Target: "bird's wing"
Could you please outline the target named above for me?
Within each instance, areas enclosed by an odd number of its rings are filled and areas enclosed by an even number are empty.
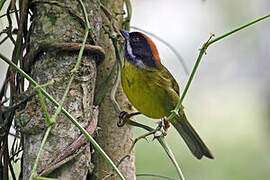
[[[165,66],[162,65],[158,68],[148,67],[144,67],[143,71],[151,72],[153,73],[145,73],[145,75],[150,76],[149,79],[156,79],[152,82],[156,83],[157,86],[164,87],[168,87],[179,96],[179,87],[177,82],[172,75],[167,69]]]
[[[169,85],[177,94],[178,96],[179,94],[179,86],[177,82],[172,75],[167,69],[167,68],[163,66],[162,70],[160,74],[162,77],[162,78],[166,79],[169,83]]]

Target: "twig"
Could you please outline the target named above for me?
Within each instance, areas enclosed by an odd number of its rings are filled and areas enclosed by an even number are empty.
[[[33,179],[38,180],[59,180],[55,178],[50,178],[37,176]]]
[[[2,15],[0,15],[0,19],[5,16],[7,16],[7,14],[12,14],[12,13],[20,11],[21,10],[14,10],[12,11],[8,12],[10,13],[6,13]]]
[[[120,81],[121,73],[121,69],[119,61],[116,62],[117,66],[117,73],[116,71],[117,76],[115,80],[114,86],[113,86],[111,90],[110,97],[114,107],[115,111],[119,114],[121,111],[120,105],[118,103],[115,98],[115,95],[119,85]]]
[[[207,48],[212,44],[228,36],[245,28],[258,22],[270,17],[270,14],[266,15],[253,21],[240,27],[233,30],[212,40],[209,41],[209,40],[205,43],[203,45],[201,49],[198,57],[196,61],[192,71],[190,75],[189,79],[186,85],[182,95],[177,104],[177,105],[170,115],[167,119],[167,120],[171,120],[177,115],[178,115],[179,110],[181,107],[181,105],[187,93],[193,79],[199,65],[201,61],[202,57],[205,53]]]
[[[123,29],[127,30],[128,32],[130,29],[130,22],[132,15],[132,8],[130,0],[124,0],[126,6],[127,12],[127,16],[123,21]]]
[[[153,131],[154,129],[150,127],[143,124],[137,122],[130,119],[127,119],[126,123],[132,126],[134,126],[139,127],[148,131]]]
[[[1,99],[5,96],[8,86],[8,79],[10,72],[10,67],[9,67],[6,73],[6,75],[4,81],[0,90],[0,100],[3,100]]]
[[[11,9],[15,12],[16,22],[17,20],[17,25],[19,28],[19,24],[20,22],[18,12],[20,11],[17,11],[16,2],[16,0],[14,0],[14,9]],[[25,22],[26,24],[28,23],[26,22]],[[20,10],[20,7],[19,8]],[[26,18],[27,20],[27,17]],[[27,26],[26,25],[26,27],[27,27]]]
[[[8,22],[9,26],[7,28],[7,34],[9,37],[12,43],[15,45],[16,43],[12,35],[12,21],[10,15],[10,8],[12,7],[8,6],[6,15],[7,17]]]
[[[29,179],[30,180],[32,180],[34,177],[36,173],[37,166],[40,158],[40,156],[42,152],[42,150],[45,144],[49,134],[53,126],[52,123],[47,129],[42,141],[41,144],[40,148],[35,161],[32,171],[31,175]]]
[[[166,176],[154,174],[147,174],[143,173],[145,174],[136,174],[136,177],[154,177],[168,180],[175,180],[177,179]]]
[[[126,158],[130,157],[130,155],[135,146],[136,143],[141,139],[146,139],[146,137],[151,135],[155,134],[156,131],[154,130],[152,131],[150,131],[136,138],[133,142],[128,152],[125,156],[120,159],[117,165],[118,168],[119,166]]]
[[[168,156],[175,167],[180,179],[183,180],[185,180],[184,176],[178,164],[172,151],[169,146],[166,142],[163,135],[155,137],[161,145],[165,151]],[[160,125],[155,129],[154,129],[150,127],[139,123],[131,120],[129,119],[127,119],[127,124],[138,127],[142,128],[148,131],[149,131],[150,134],[154,134],[156,132],[160,130]],[[136,144],[132,144],[132,146],[134,145]],[[121,159],[125,158],[127,157],[124,157]],[[137,142],[139,140],[138,138]],[[126,156],[128,157],[127,154]]]
[[[8,160],[9,162],[8,153],[9,149],[8,148],[8,136],[7,133],[4,137],[4,141],[3,139],[5,146],[3,146],[3,158],[4,156],[3,161],[4,166],[3,164],[3,171],[2,169],[3,175],[3,180],[8,180]]]
[[[12,154],[13,155],[9,158],[14,161],[14,158],[20,154],[23,150],[24,149],[18,149],[16,153]]]
[[[128,119],[129,120],[131,117],[136,116],[142,113],[138,112],[128,113],[124,111],[123,111],[119,113],[119,121],[117,122],[117,126],[119,127],[123,127],[126,123]]]
[[[23,37],[23,33],[24,25],[27,21],[28,5],[28,0],[22,0],[21,5],[22,3],[20,14],[20,20],[18,25],[18,29],[17,36],[14,49],[12,55],[12,61],[16,64],[17,64],[21,54],[22,54],[23,50],[22,49]],[[10,81],[11,95],[12,97],[17,96],[17,92],[15,88],[15,76],[16,72],[13,70],[11,70],[10,77]],[[15,6],[16,1],[14,0],[10,2],[15,5],[12,5],[13,10],[15,10]],[[17,86],[19,86],[18,84],[17,82]]]
[[[8,35],[0,41],[0,45],[4,43],[9,37]]]
[[[41,92],[40,88],[37,89],[41,104],[43,111],[45,115],[46,123],[49,125],[55,124],[56,121],[52,119],[51,120],[46,106],[44,98]]]
[[[8,161],[9,171],[11,175],[13,180],[16,180],[16,176],[12,165],[9,157]],[[9,155],[9,154],[8,153],[8,155]]]
[[[48,123],[49,127],[48,127],[44,137],[43,138],[39,151],[34,164],[29,180],[32,180],[36,173],[37,166],[40,158],[40,156],[42,152],[42,150],[45,144],[49,134],[52,128],[55,123],[55,120],[51,119],[48,112],[45,102],[45,101],[41,92],[41,88],[43,88],[39,85],[36,86],[38,92],[42,108],[45,115],[46,121]]]
[[[173,152],[172,151],[169,147],[169,146],[166,142],[163,136],[159,136],[161,137],[157,138],[159,142],[162,146],[165,151],[173,163],[173,164],[177,170],[178,175],[181,180],[185,180],[184,176],[181,170],[181,169],[178,164],[175,157],[174,156]]]
[[[100,4],[100,6],[106,16],[105,21],[106,19],[110,30],[110,32],[107,32],[113,44],[115,54],[116,58],[116,61],[112,72],[116,71],[116,78],[113,87],[112,86],[110,97],[113,104],[114,108],[117,113],[121,113],[121,109],[118,103],[115,98],[115,95],[120,82],[120,78],[122,65],[121,62],[121,58],[118,47],[118,39],[116,34],[120,33],[119,32],[119,31],[114,25],[112,15],[111,13],[104,5]]]

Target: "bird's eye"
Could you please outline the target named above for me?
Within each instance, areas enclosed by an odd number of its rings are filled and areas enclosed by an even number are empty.
[[[140,38],[139,37],[135,37],[130,40],[133,42],[139,42],[140,40]]]

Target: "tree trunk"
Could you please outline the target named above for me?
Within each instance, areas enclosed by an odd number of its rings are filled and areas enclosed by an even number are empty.
[[[97,137],[97,141],[108,154],[115,163],[122,158],[128,151],[132,143],[133,133],[133,128],[129,126],[125,126],[121,128],[117,127],[118,115],[115,111],[112,105],[110,98],[110,92],[108,92],[105,97],[99,109],[99,127],[102,129],[98,133]],[[97,89],[102,88],[104,82],[109,75],[112,69],[115,59],[114,49],[110,40],[107,35],[102,32],[99,42],[104,49],[106,53],[106,57],[104,61],[98,66],[97,71]],[[95,153],[93,157],[93,161],[95,165],[94,173],[97,179],[101,179],[111,174],[112,173],[112,169],[103,159],[98,153]],[[122,162],[119,168],[120,170],[126,178],[126,179],[131,180],[136,179],[135,172],[135,157],[133,152],[130,157]],[[116,98],[123,110],[127,111],[131,111],[132,109],[125,96],[121,87],[120,86],[116,94]],[[123,9],[123,1],[111,1],[107,0],[102,3],[112,12],[121,12]],[[117,15],[118,19],[116,26],[121,27],[122,17]],[[107,179],[119,179],[116,175]],[[110,87],[114,86],[110,83]]]
[[[105,49],[106,59],[97,65],[98,60],[95,54],[84,53],[81,65],[72,84],[66,100],[63,107],[76,118],[83,127],[87,126],[91,120],[95,93],[102,87],[110,72],[115,61],[114,49],[112,45],[111,41],[102,29],[102,12],[98,0],[85,0],[84,3],[86,7],[91,28],[91,32],[87,42],[89,45],[95,42]],[[79,15],[83,19],[82,11],[78,1],[67,0],[56,3],[38,1],[31,5],[31,9],[33,13],[32,22],[30,33],[29,50],[39,47],[42,42],[55,42],[59,43],[72,42],[81,43],[84,36],[84,26],[76,15]],[[65,51],[54,48],[48,48],[42,51],[35,57],[35,62],[27,69],[30,69],[30,74],[39,84],[43,84],[53,79],[55,84],[45,87],[45,90],[59,102],[61,100],[71,75],[71,71],[77,61],[78,51]],[[16,113],[16,127],[23,133],[23,145],[24,149],[23,158],[23,179],[29,179],[41,142],[47,127],[44,116],[38,96],[34,96],[26,105],[24,109]],[[103,149],[111,158],[115,163],[127,153],[130,146],[133,135],[133,131],[131,127],[118,128],[116,124],[118,119],[118,115],[113,108],[108,92],[100,105],[99,110],[98,125],[100,128],[96,139]],[[100,155],[96,150],[92,155],[89,146],[78,155],[62,165],[46,176],[61,179],[86,179],[87,175],[90,174],[89,179],[101,179],[113,172],[112,169]],[[58,117],[45,145],[37,169],[37,173],[44,169],[50,163],[73,142],[80,136],[80,132],[65,115],[61,114]],[[127,179],[135,180],[135,171],[134,154],[130,158],[121,163],[119,169]],[[123,8],[123,4],[122,0],[115,1],[104,1],[103,4],[112,12],[121,12]],[[119,103],[124,110],[131,109],[120,87],[116,95]],[[50,115],[54,114],[56,108],[46,99],[46,103]],[[120,29],[122,17],[119,16],[117,22]],[[108,179],[119,179],[115,174]]]

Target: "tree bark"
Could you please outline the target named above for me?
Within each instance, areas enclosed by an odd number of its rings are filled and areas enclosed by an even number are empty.
[[[117,127],[118,115],[115,111],[112,105],[110,98],[110,92],[108,92],[105,97],[99,109],[99,126],[101,129],[98,133],[96,138],[101,147],[105,150],[116,164],[128,151],[131,146],[132,142],[131,138],[133,138],[133,128],[129,126],[125,126],[121,128]],[[112,43],[106,34],[102,31],[99,43],[104,48],[106,53],[106,57],[104,61],[98,66],[97,71],[97,89],[102,88],[103,84],[110,73],[115,62],[115,58],[114,49]],[[94,153],[93,160],[95,166],[93,179],[103,179],[104,177],[108,177],[108,179],[119,179],[116,175],[112,176],[108,176],[112,173],[112,168],[108,165],[98,153]],[[120,165],[119,169],[128,180],[136,179],[135,172],[135,156],[133,151],[130,157],[123,161]],[[131,111],[132,109],[125,96],[121,87],[119,87],[116,94],[116,98],[122,109],[126,111]],[[118,12],[120,13],[123,9],[123,2],[118,0],[119,1],[113,1],[105,0],[101,2],[112,12]],[[122,20],[121,16],[117,16],[117,23],[115,24],[119,29],[121,26]],[[110,83],[110,87],[114,86]]]
[[[64,104],[64,108],[76,118],[83,127],[87,126],[91,120],[95,93],[102,87],[109,74],[116,59],[111,41],[102,29],[102,12],[100,9],[100,2],[96,0],[85,0],[84,3],[87,9],[89,21],[91,25],[91,32],[87,42],[89,45],[95,42],[104,48],[106,55],[105,60],[97,66],[98,60],[96,54],[89,54],[84,53],[81,65]],[[49,1],[43,1],[41,0],[31,5],[33,14],[30,32],[29,50],[36,48],[44,41],[61,43],[68,42],[72,42],[81,43],[84,36],[84,27],[79,18],[72,14],[71,9],[84,20],[81,8],[77,1],[68,0],[63,3],[58,1],[58,5]],[[78,51],[65,51],[57,49],[47,48],[48,50],[41,51],[35,58],[35,62],[28,66],[30,70],[30,74],[40,85],[54,79],[55,83],[44,88],[45,90],[59,102],[61,100],[71,75],[71,71],[77,61]],[[47,127],[44,114],[42,110],[38,96],[34,96],[26,105],[24,109],[16,113],[16,126],[23,134],[24,151],[23,156],[23,179],[29,179],[41,142]],[[100,127],[96,140],[115,163],[127,153],[130,146],[133,135],[133,131],[131,127],[118,128],[116,124],[118,119],[118,115],[113,108],[108,92],[100,105],[99,110],[98,126]],[[53,171],[45,177],[57,178],[66,180],[73,179],[86,179],[87,175],[90,174],[89,179],[101,179],[113,172],[112,169],[100,155],[96,150],[92,155],[89,146],[77,156]],[[58,117],[45,145],[38,166],[37,173],[44,169],[50,163],[55,159],[74,141],[80,136],[80,132],[65,115],[61,114]],[[131,158],[124,161],[119,168],[126,178],[131,180],[135,179],[135,171],[134,154]],[[123,8],[123,4],[122,0],[115,1],[103,1],[102,3],[112,12],[121,12]],[[120,87],[117,93],[117,99],[122,108],[125,110],[131,109]],[[46,99],[46,103],[50,116],[55,112],[56,108]],[[119,16],[116,26],[120,27],[122,18]],[[118,179],[116,174],[108,179]]]

